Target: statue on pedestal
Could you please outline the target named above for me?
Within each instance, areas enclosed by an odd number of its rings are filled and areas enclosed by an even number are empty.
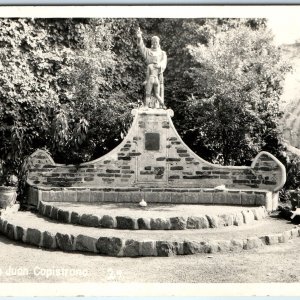
[[[144,104],[144,106],[153,108],[158,107],[166,109],[164,102],[164,86],[163,73],[166,67],[167,63],[167,56],[165,51],[161,50],[158,36],[153,36],[151,40],[151,48],[146,48],[143,41],[142,37],[142,33],[139,27],[137,31],[138,46],[147,64],[146,79],[144,83],[146,91],[146,98]],[[152,95],[155,97],[156,101],[152,102]]]

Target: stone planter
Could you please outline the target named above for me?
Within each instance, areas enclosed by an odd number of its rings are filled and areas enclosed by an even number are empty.
[[[12,206],[15,203],[17,195],[16,188],[17,187],[14,187],[0,186],[0,209],[2,208],[6,209],[5,208]]]

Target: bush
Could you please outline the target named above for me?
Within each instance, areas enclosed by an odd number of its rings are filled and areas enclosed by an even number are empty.
[[[283,188],[280,192],[280,201],[286,205],[290,207],[295,207],[295,203],[298,202],[298,198],[297,194],[299,193],[299,197],[300,195],[300,157],[290,152],[287,152],[287,155],[285,164],[287,175],[286,183],[285,184]]]

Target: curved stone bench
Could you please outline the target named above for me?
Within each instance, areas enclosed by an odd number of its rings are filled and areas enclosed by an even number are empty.
[[[174,230],[195,229],[216,228],[226,226],[239,226],[245,224],[249,224],[264,218],[269,215],[263,206],[250,209],[241,210],[240,212],[234,213],[214,215],[204,215],[185,217],[180,216],[180,215],[167,218],[156,217],[150,218],[141,217],[139,218],[129,216],[119,215],[115,216],[107,214],[101,216],[93,214],[83,214],[65,209],[61,209],[54,205],[47,204],[47,202],[39,201],[38,206],[38,212],[45,217],[53,219],[63,223],[67,223],[84,226],[121,229],[134,230]]]

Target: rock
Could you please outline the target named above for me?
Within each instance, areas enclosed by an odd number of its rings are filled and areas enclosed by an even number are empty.
[[[273,245],[279,243],[279,235],[277,234],[269,234],[271,235],[266,235],[265,237],[266,245]]]
[[[158,241],[156,242],[157,256],[172,256],[176,254],[176,249],[172,243],[165,241]]]
[[[254,221],[254,216],[251,210],[246,210],[242,211],[242,214],[244,219],[244,223],[247,224],[252,224]]]
[[[59,249],[63,250],[64,251],[73,251],[74,247],[74,236],[69,234],[56,233],[56,237],[55,235],[57,245]]]
[[[263,219],[268,216],[268,214],[266,210],[264,209],[266,208],[261,206],[257,208],[258,211],[262,218]]]
[[[6,230],[8,222],[7,220],[1,219],[0,230],[1,233],[5,235],[6,234]]]
[[[139,242],[134,240],[126,240],[125,245],[123,252],[123,255],[127,257],[136,257],[140,255],[139,252]]]
[[[138,228],[136,220],[131,218],[131,217],[122,216],[118,216],[116,217],[117,223],[117,228],[120,229],[126,229],[133,230]]]
[[[265,216],[265,211],[263,207],[259,207],[252,209],[252,210],[254,217],[255,220],[260,220],[264,219],[266,215]]]
[[[0,233],[3,233],[3,223],[4,221],[1,217],[0,219]],[[1,209],[0,211],[0,216],[1,214]]]
[[[100,220],[100,227],[107,228],[116,228],[116,221],[113,217],[106,215],[104,215]]]
[[[65,223],[69,223],[69,215],[70,215],[69,211],[65,211],[65,210],[58,209],[57,216],[57,220],[60,222]]]
[[[209,241],[207,242],[202,242],[203,246],[204,253],[215,253],[219,251],[219,246],[217,242],[213,241]]]
[[[23,241],[24,243],[25,234],[25,230],[24,228],[20,226],[16,226],[16,234],[15,239],[18,241]]]
[[[50,233],[51,232],[46,231],[44,232],[43,233],[43,241],[42,246],[48,249],[55,249],[56,247],[56,240],[55,235]]]
[[[221,222],[225,225],[223,226],[232,226],[234,222],[234,216],[229,214],[230,215],[224,214],[220,215],[219,214],[219,218],[223,221]]]
[[[177,255],[184,255],[184,242],[173,242],[174,248],[175,246],[175,251]]]
[[[285,243],[289,241],[292,237],[291,235],[291,231],[289,229],[288,231],[284,231],[279,238],[279,243]]]
[[[88,236],[82,235],[78,235],[76,238],[75,246],[75,250],[79,251],[90,252],[96,252],[96,247],[97,239]]]
[[[50,217],[51,215],[52,206],[50,205],[45,205],[45,207],[43,215],[47,217]]]
[[[58,208],[53,206],[52,210],[51,211],[50,218],[56,220],[58,219]]]
[[[294,228],[291,230],[291,234],[292,238],[298,237],[299,235],[298,228]]]
[[[243,247],[245,250],[249,250],[254,248],[258,248],[264,245],[263,244],[263,243],[261,239],[257,237],[251,237],[249,238],[245,240],[244,239],[243,245],[244,243]]]
[[[243,240],[233,239],[229,242],[231,242],[231,248],[233,252],[234,250],[234,252],[243,250]]]
[[[205,216],[202,216],[198,217],[188,217],[187,222],[187,228],[190,229],[196,229],[209,228],[209,224],[208,220]]]
[[[80,224],[80,215],[76,212],[72,212],[71,215],[71,224]]]
[[[96,245],[96,247],[100,254],[112,256],[117,256],[121,250],[122,246],[122,241],[120,238],[110,237],[100,237],[97,242]]]
[[[8,221],[6,220],[2,220],[1,231],[5,236],[7,228]]]
[[[219,240],[221,241],[217,241],[218,247],[218,251],[223,252],[229,252],[233,250],[231,241],[229,240]]]
[[[147,230],[151,229],[150,224],[150,219],[146,218],[139,218],[137,221],[138,225],[138,229],[143,230]]]
[[[151,218],[150,223],[151,229],[154,230],[164,230],[171,229],[171,224],[169,219],[155,218],[156,219]]]
[[[264,212],[264,216],[266,217],[269,216],[269,212],[267,210],[265,206],[261,206],[262,211]]]
[[[171,217],[170,219],[171,225],[171,229],[174,230],[184,230],[186,227],[186,219],[185,219],[182,217]]]
[[[99,218],[97,216],[89,214],[83,214],[80,219],[79,224],[84,226],[91,227],[99,227]]]
[[[194,254],[199,253],[203,253],[204,251],[203,243],[202,245],[200,242],[192,241],[184,241],[183,244],[183,254],[186,255]]]
[[[143,256],[157,256],[156,249],[156,243],[153,241],[142,241],[144,242],[140,242],[140,255]]]
[[[14,230],[14,225],[9,223],[7,225],[6,231],[6,235],[9,239],[13,240],[15,239]]]
[[[41,236],[42,236],[40,231],[36,229],[34,229],[28,228],[27,231],[26,242],[32,245],[34,245],[39,246],[41,241]]]
[[[233,224],[236,226],[240,226],[244,224],[244,218],[241,212],[234,215],[234,220]]]
[[[260,236],[259,239],[261,240],[262,244],[263,245],[267,245],[266,238],[266,236]]]
[[[40,200],[40,203],[38,209],[39,214],[44,215],[45,206],[47,206],[42,202]]]
[[[220,225],[221,221],[219,217],[217,216],[208,216],[207,214],[206,218],[207,217],[209,224],[210,227],[213,228],[218,228]]]

